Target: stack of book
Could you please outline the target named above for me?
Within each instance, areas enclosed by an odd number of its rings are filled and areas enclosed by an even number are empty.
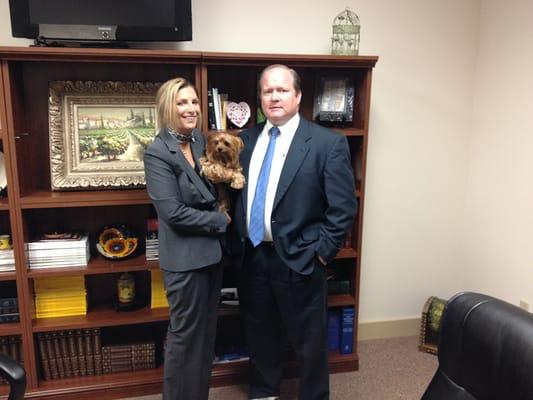
[[[226,345],[224,346],[217,346],[215,358],[213,361],[213,364],[218,364],[239,361],[249,360],[249,354],[246,348],[242,345]]]
[[[84,277],[82,276],[73,276],[71,277],[39,278],[34,279],[35,315],[36,318],[45,318],[86,315],[87,311],[87,300]]]
[[[208,115],[209,129],[213,130],[222,131],[226,130],[227,128],[226,110],[228,101],[228,94],[219,93],[219,89],[215,87],[208,89]]]
[[[348,271],[344,269],[338,269],[334,267],[329,267],[329,265],[326,269],[327,277],[327,281],[328,295],[345,294],[350,294],[352,282],[350,281],[350,277]]]
[[[15,297],[11,297],[9,298],[0,298],[0,323],[6,323],[19,322],[20,318],[18,306],[18,299]]]
[[[353,353],[353,345],[354,323],[355,311],[354,307],[347,306],[339,308],[331,309],[328,312],[328,349],[331,351],[337,351],[343,354],[349,354]]]
[[[158,227],[158,219],[156,218],[147,219],[146,251],[146,261],[157,261],[159,257]]]
[[[37,340],[40,357],[40,365],[43,376],[45,380],[85,376],[102,375],[102,348],[99,328],[87,329],[67,330],[37,333]]]
[[[66,267],[87,266],[90,256],[90,246],[87,234],[71,233],[56,236],[59,238],[53,238],[49,235],[45,235],[38,240],[27,243],[25,245],[28,262],[30,268],[47,268]]]
[[[24,364],[23,359],[23,355],[21,343],[21,336],[17,335],[9,335],[7,336],[0,336],[0,353],[14,360],[22,365]],[[0,386],[8,383],[7,381],[0,377]]]
[[[153,269],[155,270],[151,270],[151,308],[164,308],[169,306],[164,287],[162,271],[158,269]]]
[[[0,250],[0,272],[10,271],[14,271],[15,270],[15,266],[14,255],[13,249],[6,249],[4,250]]]
[[[104,374],[118,372],[127,372],[148,369],[153,369],[156,367],[155,358],[155,342],[145,342],[143,343],[127,344],[104,346],[102,348],[103,370]]]

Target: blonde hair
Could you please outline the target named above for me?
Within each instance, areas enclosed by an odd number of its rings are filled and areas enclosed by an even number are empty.
[[[195,86],[186,79],[181,77],[177,77],[169,80],[162,84],[156,95],[156,104],[158,117],[157,126],[157,130],[168,128],[178,131],[179,128],[176,123],[175,102],[176,96],[179,91],[185,88],[193,88],[198,98],[198,92]],[[198,118],[197,128],[199,128],[201,123],[202,116],[200,111]]]

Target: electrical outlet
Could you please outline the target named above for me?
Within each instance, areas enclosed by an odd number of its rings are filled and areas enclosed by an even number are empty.
[[[527,300],[521,299],[520,300],[520,308],[524,309],[525,311],[529,311],[529,302]]]

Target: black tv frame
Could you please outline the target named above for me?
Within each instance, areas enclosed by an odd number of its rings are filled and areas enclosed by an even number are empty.
[[[29,0],[9,0],[12,33],[13,37],[34,39],[36,45],[65,45],[78,43],[88,45],[93,44],[97,45],[122,46],[127,42],[147,42],[188,41],[192,40],[192,27],[191,0],[174,0],[176,5],[175,9],[176,13],[175,19],[177,28],[169,27],[129,26],[115,26],[114,37],[105,34],[106,30],[102,28],[100,37],[89,37],[85,38],[75,37],[71,37],[49,36],[41,34],[38,24],[34,24],[30,23],[30,19]],[[71,29],[76,29],[77,25],[62,25],[56,25],[60,28],[65,28],[66,33]],[[86,25],[95,29],[100,26],[99,25]]]

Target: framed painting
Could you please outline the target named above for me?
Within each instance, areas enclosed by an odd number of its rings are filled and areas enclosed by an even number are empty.
[[[161,83],[101,81],[52,81],[49,86],[49,116],[51,184],[52,190],[76,190],[141,187],[145,185],[143,158],[144,150],[152,141],[156,133],[157,119],[155,95]]]

